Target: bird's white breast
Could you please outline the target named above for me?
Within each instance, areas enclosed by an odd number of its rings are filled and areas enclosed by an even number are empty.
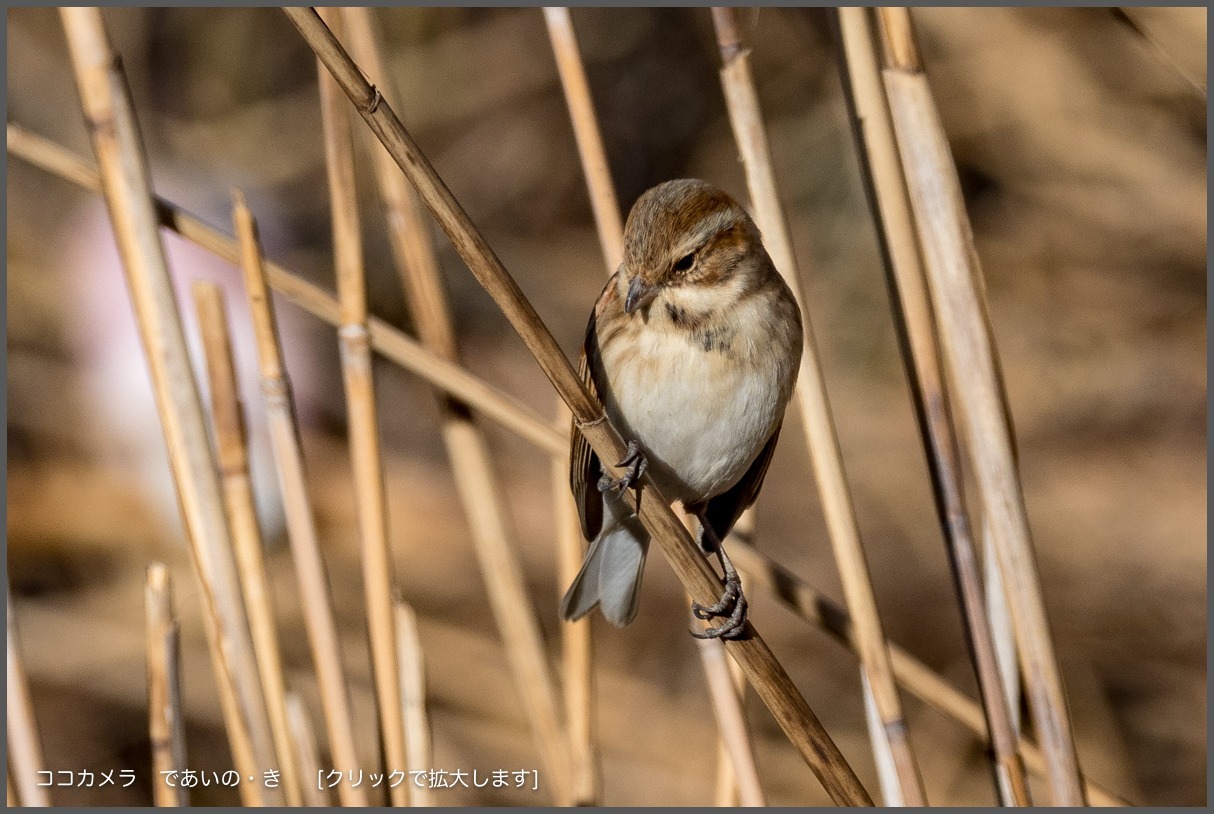
[[[787,362],[781,364],[782,349],[771,347],[771,338],[761,330],[766,320],[731,320],[729,347],[708,350],[686,331],[669,331],[669,326],[638,324],[627,342],[612,342],[599,349],[608,392],[604,394],[609,415],[626,436],[638,440],[648,453],[651,470],[668,496],[692,503],[724,492],[742,477],[774,430],[786,406],[791,386]]]

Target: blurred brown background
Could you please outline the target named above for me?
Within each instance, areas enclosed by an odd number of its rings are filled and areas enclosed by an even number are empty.
[[[1047,601],[1085,768],[1107,786],[1139,803],[1202,805],[1206,798],[1206,192],[1205,9],[1131,11],[1155,46],[1109,9],[926,9],[914,11],[930,80],[964,180],[1019,441],[1022,475]],[[50,768],[138,769],[132,789],[52,789],[56,804],[149,804],[143,649],[143,569],[153,557],[171,563],[184,625],[189,754],[194,768],[230,767],[155,412],[107,222],[100,201],[11,158],[8,164],[8,569],[21,643]],[[976,695],[852,143],[824,11],[783,9],[743,14],[838,429],[884,621],[891,638]],[[539,9],[392,9],[379,12],[406,124],[571,356],[604,275],[571,132]],[[314,59],[277,10],[107,10],[105,20],[130,76],[158,191],[229,232],[228,187],[247,190],[271,257],[332,288]],[[402,590],[418,610],[428,662],[436,769],[535,768],[539,763],[515,697],[441,444],[428,387],[386,363],[377,367],[393,538]],[[622,206],[669,177],[701,176],[745,199],[744,180],[725,115],[707,10],[578,10],[574,14]],[[712,801],[714,723],[674,574],[652,557],[638,623],[622,632],[595,621],[606,804],[704,804]],[[341,619],[368,769],[376,757],[344,413],[333,330],[280,305],[300,410],[311,488]],[[876,789],[853,657],[754,591],[752,616],[870,790]],[[8,10],[8,118],[88,155],[89,149],[55,11]],[[759,545],[832,596],[841,597],[802,439],[787,432],[759,507]],[[486,423],[518,528],[532,596],[551,645],[558,634],[549,470],[543,454]],[[470,368],[547,414],[554,403],[543,374],[442,239],[445,278]],[[904,694],[929,797],[937,805],[994,802],[980,748],[962,728]],[[251,377],[245,381],[289,681],[318,708]],[[749,705],[763,783],[773,804],[824,804],[826,797],[756,698]],[[369,174],[362,175],[372,311],[409,330]],[[235,269],[178,245],[170,256],[180,279],[219,278],[228,288],[242,364],[254,361]],[[438,791],[441,803],[543,804],[542,792]],[[234,803],[234,793],[196,790],[196,803]]]

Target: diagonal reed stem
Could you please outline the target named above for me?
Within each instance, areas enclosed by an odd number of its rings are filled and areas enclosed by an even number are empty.
[[[712,14],[722,60],[721,79],[733,132],[741,154],[752,204],[768,252],[799,302],[804,330],[804,344],[796,390],[805,436],[846,601],[854,617],[864,688],[878,720],[872,722],[873,746],[886,803],[919,806],[926,802],[897,690],[846,477],[809,316],[800,287],[799,274],[786,216],[780,201],[767,137],[749,63],[749,51],[741,43],[735,11],[731,8],[713,8]]]
[[[609,423],[598,400],[587,390],[534,309],[416,145],[378,90],[374,89],[312,9],[286,7],[285,12],[315,53],[319,56],[408,178],[479,282],[504,313],[573,413],[575,422],[602,461],[623,460],[626,447],[618,432]],[[752,684],[836,803],[871,805],[871,801],[848,764],[751,623],[747,625],[744,638],[729,641],[726,646],[747,672]],[[690,594],[703,604],[716,600],[723,586],[659,491],[646,476],[641,485],[650,498],[637,500],[637,513],[658,544]],[[611,467],[613,475],[623,474],[620,467]]]
[[[216,451],[225,505],[228,515],[263,691],[265,696],[287,805],[300,806],[302,801],[284,702],[285,684],[270,592],[266,573],[261,535],[257,520],[251,479],[243,405],[240,398],[222,289],[217,284],[199,281],[192,288],[207,374]]]
[[[342,665],[341,649],[327,577],[307,491],[299,433],[271,301],[268,293],[255,222],[239,190],[234,191],[234,223],[240,242],[240,260],[253,323],[259,361],[263,398],[283,501],[289,542],[292,550],[305,625],[313,657],[334,768],[341,772],[360,770],[353,727],[347,682]],[[337,787],[342,806],[367,806],[365,788],[344,781]],[[301,778],[305,786],[312,782],[306,775]]]
[[[544,418],[520,405],[518,401],[453,364],[439,359],[387,324],[371,318],[371,341],[376,350],[392,361],[476,409],[567,465],[567,439]],[[755,584],[767,589],[807,621],[831,634],[837,642],[855,652],[855,646],[847,632],[850,620],[846,611],[763,554],[745,545],[731,544],[736,567],[754,575]],[[903,687],[967,728],[986,744],[988,736],[982,708],[924,664],[891,643],[891,660],[896,678]],[[9,153],[84,189],[97,193],[101,192],[96,169],[61,146],[9,122],[7,144]],[[165,199],[156,199],[162,226],[220,257],[240,263],[237,242]],[[263,261],[267,278],[274,289],[304,310],[331,325],[338,324],[338,304],[328,293],[273,262]],[[1045,761],[1038,745],[1023,737],[1019,744],[1026,765],[1034,774],[1045,776]],[[1085,786],[1094,804],[1125,807],[1129,803],[1086,777]]]
[[[86,121],[98,161],[102,185],[149,367],[180,505],[204,605],[203,617],[212,653],[234,759],[242,776],[259,775],[276,764],[265,699],[262,691],[223,504],[216,463],[208,441],[200,397],[193,375],[153,204],[148,166],[122,66],[109,43],[99,9],[63,8],[61,17]],[[243,782],[240,789],[246,804],[258,799],[271,804],[282,803],[281,791]]]
[[[10,768],[9,774],[10,798],[16,790],[21,805],[28,807],[46,807],[51,805],[47,786],[42,784],[40,775],[46,772],[44,755],[35,717],[28,682],[20,654],[15,618],[13,611],[11,586],[9,586],[6,601],[6,692],[7,740]]]
[[[367,302],[360,219],[356,185],[353,136],[348,108],[328,72],[317,63],[326,170],[331,206],[333,245],[341,319],[339,336],[356,502],[373,679],[386,775],[407,769],[392,598],[394,576],[388,526],[371,353],[367,323]],[[408,788],[402,783],[388,786],[391,803],[396,807],[408,805]],[[340,31],[341,17],[337,9],[326,9],[323,13],[328,25]]]
[[[153,775],[152,782],[153,798],[156,805],[162,807],[189,806],[189,791],[182,783],[168,784],[169,772],[183,772],[187,767],[185,734],[180,681],[180,630],[173,611],[171,579],[164,563],[152,563],[147,570],[145,593],[149,722]]]
[[[931,295],[952,380],[959,394],[976,479],[1002,573],[1031,710],[1048,759],[1048,776],[1055,805],[1084,805],[1085,797],[1065,696],[1047,620],[1022,491],[1017,474],[1009,417],[981,282],[981,271],[956,169],[915,44],[908,11],[904,8],[882,8],[877,12],[886,49],[885,86],[924,258]]]
[[[880,74],[877,52],[867,12],[859,8],[842,8],[837,11],[843,85],[851,113],[861,166],[883,255],[899,337],[934,488],[934,496],[949,556],[993,747],[999,798],[1004,805],[1029,805],[1027,782],[1017,749],[1017,732],[1010,708],[1002,690],[994,637],[986,611],[983,584],[963,493],[958,447],[942,372],[934,318],[926,286],[914,224]]]
[[[558,692],[551,675],[540,626],[528,596],[516,536],[510,523],[504,493],[493,470],[489,446],[466,405],[441,398],[442,432],[460,498],[472,532],[474,548],[515,682],[557,804],[572,803],[568,739],[561,718]],[[441,280],[438,260],[430,235],[430,223],[411,188],[383,147],[371,136],[369,145],[375,161],[376,177],[386,213],[393,256],[404,283],[408,304],[424,346],[443,358],[458,364],[457,337]],[[350,44],[386,99],[396,101],[368,9],[350,9],[344,14],[350,23]]]

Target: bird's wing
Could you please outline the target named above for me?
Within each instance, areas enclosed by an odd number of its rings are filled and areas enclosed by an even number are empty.
[[[772,459],[782,425],[782,421],[776,428],[767,442],[743,477],[730,489],[708,501],[704,513],[718,540],[723,540],[744,511],[754,503],[762,486]]]
[[[570,484],[577,508],[583,535],[588,541],[595,539],[602,527],[603,511],[602,495],[597,485],[602,472],[600,461],[588,442],[576,426],[572,426],[570,473]],[[600,295],[589,319],[579,363],[579,374],[586,387],[601,401],[601,396],[595,382],[595,372],[599,366],[597,320],[604,308],[617,298],[616,275],[613,275]]]

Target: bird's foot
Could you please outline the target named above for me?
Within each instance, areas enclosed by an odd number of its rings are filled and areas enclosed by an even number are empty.
[[[692,614],[697,618],[704,621],[720,618],[726,620],[718,627],[709,627],[701,632],[691,631],[694,637],[702,639],[720,638],[727,639],[738,637],[745,630],[748,604],[743,592],[739,575],[721,546],[717,551],[725,573],[725,586],[720,599],[711,606],[705,606],[693,601],[691,608]]]
[[[642,450],[638,441],[632,439],[627,446],[625,458],[616,465],[627,468],[625,472],[620,478],[614,478],[605,472],[598,482],[598,488],[600,492],[616,491],[622,493],[636,484],[647,469],[648,463],[647,458]]]

